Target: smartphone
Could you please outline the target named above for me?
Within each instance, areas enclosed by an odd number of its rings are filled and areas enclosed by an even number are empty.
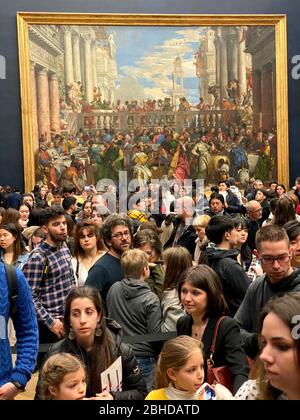
[[[89,192],[90,192],[90,186],[85,186],[84,189],[84,191]]]
[[[197,390],[196,395],[196,399],[199,400],[216,400],[216,394],[214,389],[212,386],[205,382],[206,383],[203,383],[201,387]]]

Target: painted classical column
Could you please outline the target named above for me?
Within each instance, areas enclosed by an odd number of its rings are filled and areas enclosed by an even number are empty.
[[[92,102],[93,98],[93,84],[91,68],[92,63],[91,56],[91,38],[88,34],[83,36],[84,42],[84,58],[85,80],[85,89],[87,100],[88,102]]]
[[[66,85],[70,85],[75,82],[74,81],[73,62],[72,42],[72,38],[71,29],[72,28],[66,27],[63,28],[64,32],[64,52],[65,78],[65,83]]]
[[[49,93],[48,74],[47,70],[44,68],[37,72],[37,110],[38,114],[37,116],[38,126],[38,130],[39,138],[43,134],[48,141],[51,137],[50,132],[50,116],[49,97]]]
[[[228,81],[237,80],[238,78],[238,42],[237,33],[235,29],[231,29],[229,33],[227,40],[228,62]]]
[[[91,46],[91,62],[92,80],[93,88],[96,87],[97,87],[97,77],[96,60],[96,50],[95,41],[92,41]]]
[[[221,95],[220,99],[221,103],[220,108],[222,108],[222,98],[228,98],[227,86],[228,82],[228,72],[227,51],[227,47],[226,36],[223,30],[221,30],[221,36],[219,37],[220,43],[220,91]]]
[[[56,74],[52,74],[50,77],[49,86],[49,91],[50,113],[50,123],[51,131],[55,133],[56,134],[60,134],[61,130],[60,125],[60,120],[59,99],[59,90],[57,76]]]
[[[257,70],[253,70],[253,123],[254,129],[255,131],[259,130],[262,126],[262,101],[261,80],[261,72],[258,68]]]
[[[73,63],[74,77],[74,81],[77,82],[82,82],[81,66],[80,51],[80,37],[78,33],[73,33],[72,42],[73,40],[73,49],[72,47],[73,53]]]
[[[31,62],[30,65],[30,75],[31,93],[32,107],[31,105],[32,119],[32,131],[33,137],[34,147],[35,151],[39,146],[38,142],[39,136],[38,126],[37,111],[37,99],[36,84],[35,67],[35,63]]]
[[[262,71],[261,86],[262,86],[261,90],[262,94],[262,129],[271,129],[273,125],[273,90],[272,92],[273,82],[272,66],[270,62],[268,65],[264,66]]]
[[[214,41],[215,47],[216,73],[216,85],[220,85],[220,48],[219,33],[219,29],[215,30],[215,39]]]
[[[239,27],[237,30],[238,32],[238,37],[239,41],[238,46],[238,77],[240,89],[240,93],[242,96],[242,94],[247,92],[247,77],[246,70],[247,72],[246,65],[246,57],[245,48],[246,48],[245,44],[244,33],[245,29]]]

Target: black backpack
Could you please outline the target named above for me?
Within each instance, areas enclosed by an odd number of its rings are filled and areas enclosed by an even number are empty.
[[[10,311],[9,312],[11,317],[15,316],[17,312],[17,307],[16,302],[18,295],[17,278],[16,274],[16,270],[14,266],[4,263],[4,264],[8,286],[9,294],[10,307]]]

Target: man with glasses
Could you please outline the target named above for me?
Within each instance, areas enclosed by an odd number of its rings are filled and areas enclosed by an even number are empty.
[[[129,249],[130,249],[131,245],[133,231],[132,220],[127,216],[114,213],[108,216],[101,227],[100,232],[105,244],[108,248],[108,252],[102,257],[91,267],[85,285],[88,286],[95,287],[100,293],[104,304],[108,292],[112,284],[123,279],[123,271],[120,263],[120,259],[123,253]]]
[[[253,282],[248,289],[244,299],[235,316],[235,319],[240,326],[246,353],[250,357],[255,358],[259,351],[257,331],[260,312],[267,302],[274,296],[294,291],[300,291],[300,270],[291,268],[291,250],[288,237],[286,231],[282,228],[275,225],[269,225],[260,229],[256,236],[256,246],[259,258],[264,274]]]
[[[262,209],[261,205],[258,201],[254,200],[252,200],[247,203],[246,207],[247,211],[247,219],[248,237],[247,242],[252,252],[255,248],[255,238],[257,231],[261,228],[262,224]]]

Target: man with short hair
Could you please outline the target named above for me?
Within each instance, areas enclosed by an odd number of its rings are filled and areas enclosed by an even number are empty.
[[[261,228],[262,224],[262,209],[261,205],[258,201],[254,200],[252,200],[247,203],[246,207],[247,211],[247,217],[246,219],[248,231],[248,237],[247,242],[252,252],[255,248],[255,238],[257,231]]]
[[[246,352],[250,357],[255,358],[259,352],[258,343],[257,330],[260,313],[265,304],[274,296],[293,291],[300,291],[300,270],[291,268],[291,250],[288,237],[286,231],[282,228],[275,225],[267,225],[259,230],[256,237],[256,246],[260,263],[265,274],[258,278],[251,284],[241,305],[235,316],[235,319],[241,327],[241,331]]]
[[[209,209],[205,209],[205,214],[209,215],[210,217],[217,216],[222,216],[226,214],[225,205],[225,201],[224,196],[218,193],[212,193],[209,202]]]
[[[223,292],[229,309],[229,313],[232,317],[236,312],[243,299],[250,284],[250,281],[241,265],[237,261],[237,257],[240,251],[236,248],[238,237],[234,222],[229,216],[213,216],[206,227],[206,235],[211,243],[206,249],[206,253],[208,261],[208,265],[219,275],[223,288]]]
[[[132,221],[128,216],[114,213],[108,216],[104,222],[100,230],[103,239],[109,251],[90,268],[85,285],[88,286],[94,287],[99,291],[104,303],[108,292],[110,288],[115,282],[120,281],[124,277],[122,268],[120,263],[120,259],[123,253],[130,248],[132,239],[133,230]]]
[[[16,284],[17,296],[15,302],[15,312],[12,308],[12,301],[10,295],[7,274],[4,267],[4,264],[0,262],[0,360],[0,400],[12,400],[16,395],[24,390],[27,383],[29,381],[34,368],[38,351],[38,334],[37,319],[32,299],[31,292],[26,279],[20,270],[16,268]],[[7,328],[8,322],[10,315],[16,332],[16,339],[17,357],[15,366],[13,366]]]
[[[40,343],[49,343],[56,342],[64,336],[63,317],[65,300],[69,292],[76,284],[71,263],[71,255],[69,250],[65,243],[67,236],[67,226],[65,213],[62,207],[58,206],[52,206],[42,210],[41,215],[41,225],[46,235],[46,239],[32,251],[28,259],[23,268],[24,274],[28,281],[32,291],[33,300],[38,317]],[[42,356],[39,354],[39,362]]]

